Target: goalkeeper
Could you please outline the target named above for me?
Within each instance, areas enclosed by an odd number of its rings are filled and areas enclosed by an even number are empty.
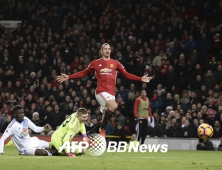
[[[56,152],[54,153],[57,153],[65,142],[71,142],[74,136],[78,134],[80,131],[83,135],[83,140],[86,141],[88,140],[88,136],[87,138],[84,122],[88,119],[88,113],[86,109],[84,108],[79,108],[76,112],[70,115],[60,126],[53,134],[51,138],[51,147],[54,151],[55,148]],[[79,149],[75,149],[75,153],[71,153],[67,152],[67,149],[65,149],[61,152],[64,153],[69,157],[76,157],[76,154],[85,154],[85,150],[83,148],[82,153],[79,153]]]

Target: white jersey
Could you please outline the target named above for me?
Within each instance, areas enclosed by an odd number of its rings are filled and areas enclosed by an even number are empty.
[[[32,139],[29,134],[28,132],[28,128],[32,129],[34,132],[39,133],[43,131],[44,131],[44,127],[37,127],[31,120],[26,117],[25,116],[23,122],[20,123],[14,118],[5,131],[0,140],[0,153],[3,153],[4,143],[5,140],[10,136],[13,142],[17,148],[19,152],[28,148],[31,146],[32,146]]]

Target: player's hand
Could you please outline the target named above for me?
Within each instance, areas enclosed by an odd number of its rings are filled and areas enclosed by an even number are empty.
[[[68,157],[76,157],[76,155],[71,153],[66,153]]]
[[[44,127],[45,130],[51,130],[51,126],[48,124],[47,123]]]
[[[56,79],[57,81],[61,83],[69,79],[68,75],[64,74],[61,74],[61,76],[57,76]]]
[[[141,80],[142,81],[147,83],[150,82],[151,79],[153,79],[153,77],[148,77],[148,73],[147,75],[143,76]]]

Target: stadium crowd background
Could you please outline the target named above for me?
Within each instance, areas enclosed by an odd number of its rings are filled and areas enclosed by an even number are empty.
[[[101,118],[99,106],[95,99],[96,78],[93,73],[80,79],[70,80],[60,84],[55,79],[60,73],[73,74],[86,68],[91,61],[101,57],[100,50],[102,44],[106,42],[111,45],[111,57],[121,62],[128,72],[140,76],[147,74],[154,77],[150,83],[145,83],[130,81],[118,74],[116,82],[116,100],[119,106],[106,129],[106,133],[123,135],[135,133],[135,125],[133,111],[134,100],[140,95],[140,89],[145,89],[150,100],[155,127],[147,126],[147,135],[161,137],[197,137],[196,130],[199,124],[206,122],[210,123],[214,128],[214,138],[222,137],[222,97],[221,93],[222,83],[222,34],[221,29],[222,17],[222,0],[214,1],[204,0],[200,1],[190,0],[114,0],[86,0],[76,1],[36,0],[32,1],[26,0],[15,1],[9,0],[1,0],[0,5],[0,20],[21,20],[22,22],[13,32],[1,26],[0,35],[0,132],[3,132],[13,117],[12,108],[18,104],[23,106],[27,117],[39,126],[49,123],[54,130],[72,113],[80,107],[86,107],[91,115],[86,124],[87,130],[91,129]]]

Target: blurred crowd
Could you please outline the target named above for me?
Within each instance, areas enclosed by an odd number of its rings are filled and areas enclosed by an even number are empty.
[[[93,72],[86,77],[79,79],[69,80],[61,84],[56,81],[56,76],[62,73],[73,74],[86,68],[90,62],[101,57],[100,48],[103,43],[109,43],[111,47],[111,57],[121,62],[128,72],[140,76],[147,74],[154,77],[150,83],[135,82],[127,80],[119,74],[116,83],[116,100],[118,104],[118,108],[107,127],[106,134],[117,134],[122,128],[125,134],[135,134],[135,124],[133,110],[135,100],[140,94],[140,89],[145,89],[150,100],[155,127],[147,126],[147,136],[168,137],[197,137],[196,130],[199,124],[206,122],[214,127],[214,138],[222,137],[222,97],[221,93],[222,83],[222,33],[221,29],[222,17],[222,0],[214,1],[204,0],[200,1],[194,0],[110,0],[83,0],[77,1],[35,0],[31,1],[27,0],[0,0],[0,20],[17,20],[21,21],[13,31],[0,25],[0,132],[3,132],[13,117],[12,108],[19,103],[24,109],[26,116],[39,126],[49,123],[54,130],[71,114],[81,107],[87,108],[90,115],[89,119],[86,123],[86,128],[89,129],[102,119],[98,103],[95,99],[96,78]]]

